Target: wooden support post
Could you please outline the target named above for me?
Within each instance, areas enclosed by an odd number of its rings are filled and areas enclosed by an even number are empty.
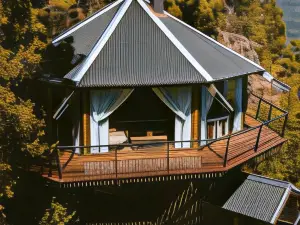
[[[200,207],[199,206],[200,210],[199,208],[200,213],[199,211],[200,217],[200,224],[202,224],[203,218],[203,201],[201,197],[200,199],[200,203],[199,201]]]
[[[53,105],[52,88],[50,87],[48,87],[47,94],[47,108],[46,106],[47,113],[47,124],[46,135],[48,144],[51,145],[53,144],[53,134],[52,136],[53,128],[53,121],[52,117],[53,113]],[[53,155],[50,151],[49,156],[49,166],[48,177],[52,177],[52,165]]]
[[[257,119],[259,115],[261,103],[262,99],[260,97],[258,104],[258,106],[256,114],[255,119]]]
[[[82,119],[82,132],[83,130],[82,137],[82,142],[84,146],[89,146],[90,144],[90,105],[89,92],[83,92],[82,97],[82,104],[83,108],[82,113],[83,118]],[[90,149],[86,148],[84,148],[83,151],[84,154],[88,154],[90,151]]]
[[[248,105],[249,96],[248,89],[248,76],[244,76],[242,79],[242,113],[243,111],[242,116],[242,129],[244,128],[245,122],[245,115],[247,111]]]
[[[50,154],[49,157],[49,166],[48,177],[52,177],[52,154]]]
[[[191,130],[192,136],[192,140],[199,140],[200,135],[199,134],[199,127],[200,123],[199,119],[200,115],[200,86],[193,86],[192,89],[192,132]],[[197,148],[199,143],[197,142],[193,142],[192,145],[193,148]]]
[[[53,138],[52,134],[53,126],[53,118],[52,120],[53,112],[53,105],[52,88],[50,87],[48,87],[47,106],[47,140],[50,146],[51,145],[53,144]]]
[[[118,152],[117,154],[117,148],[115,148],[115,170],[116,174],[115,175],[117,180],[118,176],[118,161],[117,156]]]
[[[234,217],[233,225],[239,225],[239,217],[235,216],[237,217]]]
[[[284,121],[282,131],[281,136],[284,137],[285,131],[286,126],[288,118],[288,114],[286,114],[284,118]]]
[[[57,148],[55,148],[54,152],[56,160],[56,162],[58,170],[59,179],[62,179],[62,169],[61,164],[59,158],[59,152]]]
[[[271,104],[270,106],[268,116],[268,121],[272,120],[271,119],[273,106]]]
[[[169,160],[170,156],[169,158],[170,154],[169,156],[170,151],[169,146],[169,141],[167,144],[167,171],[169,175]]]

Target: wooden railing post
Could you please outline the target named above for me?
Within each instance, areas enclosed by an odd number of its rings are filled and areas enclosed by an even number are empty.
[[[257,119],[259,115],[261,104],[262,99],[260,97],[259,99],[258,106],[256,114],[255,119]]]
[[[59,179],[62,179],[63,175],[62,177],[62,169],[61,164],[59,158],[59,152],[57,148],[57,146],[54,151],[56,152],[54,152],[56,159],[57,166],[58,170],[58,173]]]
[[[271,120],[272,112],[273,107],[274,106],[270,105],[268,116],[268,121]]]
[[[169,142],[167,142],[167,171],[169,175],[169,156],[170,152],[169,147]]]
[[[228,153],[229,149],[229,145],[231,136],[229,136],[227,140],[226,150],[224,160],[224,165],[222,166],[226,167],[227,165]]]
[[[284,137],[286,125],[287,125],[288,115],[287,113],[284,118],[284,122],[281,134],[282,137]]]
[[[259,128],[259,130],[256,142],[254,150],[256,151],[254,152],[257,152],[260,138],[261,133],[263,125],[262,123]]]

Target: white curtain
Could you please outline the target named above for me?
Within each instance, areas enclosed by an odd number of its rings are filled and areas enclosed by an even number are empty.
[[[214,99],[205,86],[202,86],[201,91],[201,133],[201,140],[207,139],[207,116],[212,104]],[[205,145],[206,143],[206,141],[201,141],[201,145]]]
[[[242,85],[243,83],[242,78],[238,78],[235,83],[235,111],[233,127],[233,132],[240,131],[242,128],[242,115],[243,117],[242,110],[242,89],[243,89]]]
[[[73,111],[72,116],[72,132],[73,142],[73,146],[79,146],[80,144],[80,97],[79,93],[75,93],[75,95],[72,100],[72,105],[71,107]],[[78,148],[76,148],[75,152],[78,153],[80,153],[80,149]]]
[[[91,146],[100,145],[109,145],[109,115],[115,111],[130,95],[134,89],[104,89],[102,90],[94,90],[90,92],[90,99],[91,111],[90,116],[91,138]],[[99,148],[95,147],[96,148],[91,148],[91,153],[104,152],[108,152],[108,147],[103,147]]]
[[[153,90],[156,94],[175,114],[175,141],[191,141],[191,106],[192,92],[192,88],[188,86],[185,87],[169,87],[153,88]],[[190,148],[190,142],[183,142],[181,143],[179,142],[175,144],[175,148]]]

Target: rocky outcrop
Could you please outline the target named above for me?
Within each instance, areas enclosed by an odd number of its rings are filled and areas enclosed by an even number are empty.
[[[258,55],[255,49],[257,48],[261,48],[262,46],[248,39],[244,36],[219,30],[218,41],[226,46],[258,64],[260,63]],[[260,95],[269,100],[275,102],[279,100],[280,94],[271,88],[271,84],[265,79],[259,75],[250,75],[248,82],[248,90],[255,93]]]
[[[255,48],[258,48],[263,47],[255,42],[251,41],[244,36],[237,34],[227,32],[219,30],[218,41],[228,47],[244,56],[249,59],[259,64],[259,59],[258,55],[255,50]]]

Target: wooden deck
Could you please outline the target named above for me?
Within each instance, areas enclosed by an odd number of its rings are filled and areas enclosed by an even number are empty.
[[[131,178],[154,177],[176,175],[187,174],[220,173],[224,172],[274,148],[282,145],[286,140],[266,126],[262,126],[260,137],[256,150],[255,150],[259,129],[257,126],[261,123],[247,115],[245,123],[248,127],[257,127],[249,131],[233,136],[229,139],[219,140],[208,145],[202,148],[194,149],[176,149],[173,145],[169,146],[169,152],[165,143],[157,146],[146,146],[137,150],[127,147],[117,151],[90,155],[79,155],[75,154],[72,159],[72,151],[67,150],[60,154],[59,161],[62,168],[62,178],[59,180],[58,171],[54,169],[51,177],[48,177],[49,171],[45,168],[43,176],[54,181],[62,183],[90,181],[113,180]]]

